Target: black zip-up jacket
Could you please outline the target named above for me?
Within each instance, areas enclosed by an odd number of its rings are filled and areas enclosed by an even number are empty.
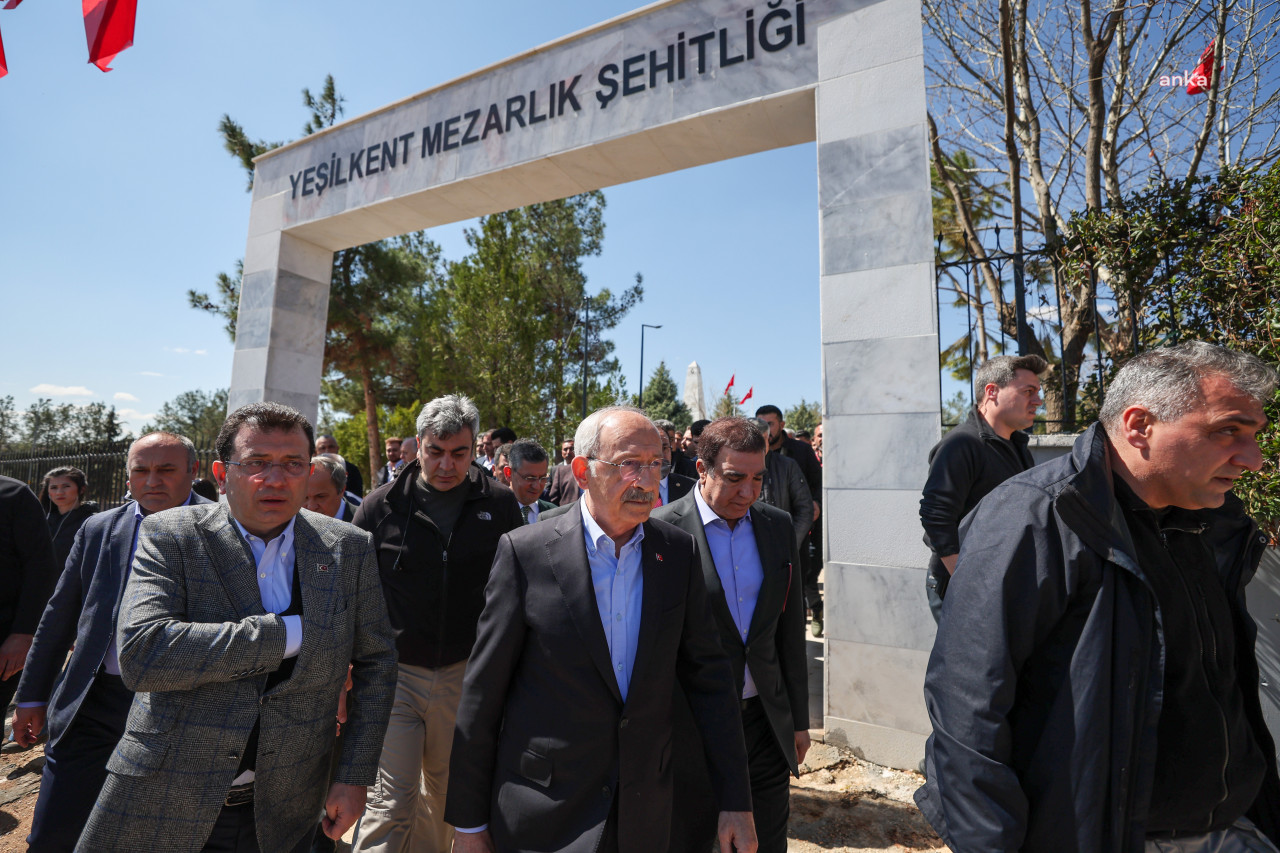
[[[36,496],[24,482],[0,475],[0,641],[10,633],[34,634],[62,567],[56,564],[52,540],[49,534],[44,513]]]
[[[1034,466],[1028,447],[1028,436],[1021,432],[1014,432],[1009,441],[1002,440],[981,417],[976,407],[972,407],[967,419],[952,430],[930,451],[928,478],[924,487],[919,512],[925,534],[924,541],[932,549],[934,556],[930,567],[936,575],[941,563],[937,558],[956,554],[960,551],[959,527],[961,521],[987,494],[1004,481]]]
[[[1020,474],[1000,485],[964,522],[964,543],[948,597],[949,615],[940,625],[925,679],[925,700],[934,730],[926,745],[927,782],[915,795],[921,811],[954,852],[1029,851],[1036,853],[1142,853],[1154,784],[1159,719],[1168,697],[1164,691],[1165,662],[1169,647],[1158,602],[1116,498],[1106,434],[1097,423],[1076,440],[1072,453]],[[1235,669],[1250,730],[1267,763],[1261,791],[1245,813],[1273,841],[1280,841],[1280,785],[1273,742],[1262,714],[1255,644],[1257,629],[1246,607],[1245,587],[1255,572],[1267,541],[1230,492],[1221,508],[1194,511],[1230,606],[1235,642]]]
[[[373,535],[389,617],[397,635],[398,663],[437,669],[468,658],[475,640],[477,622],[484,605],[484,590],[501,535],[524,524],[515,495],[475,466],[468,468],[467,481],[455,487],[469,492],[448,542],[428,516],[414,505],[412,489],[422,470],[415,459],[395,479],[371,492],[358,509],[352,523]]]

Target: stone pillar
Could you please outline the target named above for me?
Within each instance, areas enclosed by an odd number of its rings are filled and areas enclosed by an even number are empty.
[[[821,250],[821,315],[824,409],[824,510],[831,522],[824,528],[826,644],[825,723],[828,738],[879,764],[915,769],[930,729],[922,694],[924,672],[935,631],[924,591],[927,556],[917,512],[929,448],[940,438],[938,343],[920,0],[882,0],[824,24],[818,31],[817,143]]]
[[[315,422],[323,364],[329,292],[333,251],[286,234],[270,223],[260,232],[254,229],[274,199],[255,200],[244,262],[229,401],[230,410],[250,402],[273,401],[291,405]]]

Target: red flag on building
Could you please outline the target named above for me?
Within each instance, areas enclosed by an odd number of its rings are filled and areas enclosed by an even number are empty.
[[[734,386],[736,375],[736,373],[732,375],[724,392],[724,396],[728,396],[730,391]]]
[[[745,402],[751,398],[753,394],[753,386],[749,388],[749,389],[746,395],[739,401],[739,405],[745,404]]]
[[[1186,90],[1188,94],[1207,94],[1211,87],[1215,58],[1215,49],[1214,44],[1210,43],[1201,56],[1199,64],[1188,77],[1188,84]],[[1225,67],[1225,63],[1217,69],[1220,73]]]
[[[15,9],[23,0],[8,0],[8,1],[3,8],[7,10]]]
[[[8,74],[7,66],[7,62],[4,51],[2,34],[0,37],[0,78]]]
[[[137,0],[81,0],[89,53],[89,61],[104,72],[112,70],[109,66],[115,57],[133,44]]]

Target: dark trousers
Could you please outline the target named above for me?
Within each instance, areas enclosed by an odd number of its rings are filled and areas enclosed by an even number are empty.
[[[747,751],[753,808],[753,819],[759,843],[758,853],[786,853],[789,814],[790,772],[788,764],[759,699],[754,698],[742,701],[742,721]],[[673,766],[675,793],[673,805],[670,853],[705,853],[718,848],[716,840],[719,812],[712,792],[701,741],[696,732],[678,724],[673,739]]]
[[[808,607],[816,613],[821,614],[824,608],[819,588],[819,576],[823,568],[822,541],[822,526],[825,519],[819,518],[814,524],[809,533],[801,543],[799,549],[801,557],[804,596]]]
[[[759,699],[754,698],[743,702],[742,722],[747,750],[753,809],[753,818],[759,843],[758,853],[787,853],[787,828],[789,816],[790,774],[788,764]]]
[[[107,776],[106,763],[123,733],[134,694],[125,687],[120,677],[100,671],[91,685],[70,725],[54,745],[47,749],[38,798],[34,809],[31,833],[28,837],[29,853],[48,853],[73,850]]]
[[[251,802],[243,805],[222,808],[209,838],[202,849],[202,853],[261,853],[256,837],[255,818],[255,805]],[[294,846],[291,853],[304,853],[310,849],[313,835],[309,833]]]

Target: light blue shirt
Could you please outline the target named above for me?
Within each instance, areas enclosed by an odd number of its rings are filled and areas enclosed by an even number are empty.
[[[669,489],[669,476],[661,479],[659,483],[659,493],[662,505],[664,506],[670,502],[668,497]]]
[[[236,528],[249,544],[256,564],[257,580],[264,609],[269,613],[279,613],[287,609],[291,604],[293,574],[295,566],[294,531],[296,515],[280,534],[268,542],[248,532],[239,522],[233,518]],[[283,616],[286,632],[286,645],[283,659],[298,655],[302,640],[302,623],[300,615]]]
[[[723,588],[725,600],[741,639],[745,643],[763,581],[763,570],[752,526],[750,511],[739,520],[732,529],[705,501],[699,485],[693,489],[700,516],[716,570]],[[759,695],[749,668],[745,667],[743,699]]]
[[[584,537],[596,600],[609,649],[612,667],[622,698],[626,700],[638,642],[642,604],[641,542],[644,536],[643,525],[637,525],[634,533],[615,556],[615,544],[596,522],[587,509],[586,500],[579,500],[584,524]]]
[[[626,700],[637,647],[642,606],[641,542],[644,536],[643,525],[637,525],[635,532],[615,557],[615,544],[596,522],[587,509],[585,500],[579,500],[584,526],[584,538],[596,600],[609,650],[612,667],[622,698]],[[472,834],[484,831],[488,828],[487,824],[477,827],[455,827],[458,832]]]

